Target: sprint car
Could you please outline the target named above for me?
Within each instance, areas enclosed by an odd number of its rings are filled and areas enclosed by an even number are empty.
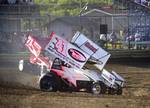
[[[20,61],[19,65],[20,69],[18,70],[23,71],[34,71],[39,69],[42,73],[39,78],[38,85],[39,83],[39,88],[43,91],[70,91],[68,92],[78,91],[85,90],[83,91],[89,92],[95,94],[106,94],[104,93],[112,94],[116,94],[121,95],[122,93],[122,88],[124,83],[124,79],[114,71],[110,72],[106,71],[108,70],[103,69],[102,72],[98,72],[93,70],[85,69],[87,68],[79,69],[73,68],[67,64],[66,64],[58,58],[55,58],[55,59],[50,70],[47,70],[46,67],[40,68],[38,66],[34,65],[29,62],[21,60]]]
[[[114,71],[110,72],[109,73],[106,69],[102,69],[110,55],[106,52],[101,49],[90,41],[87,42],[89,43],[85,43],[85,47],[77,47],[76,45],[69,43],[63,39],[58,36],[56,36],[52,33],[50,37],[51,38],[44,39],[44,44],[41,44],[43,40],[37,39],[37,37],[34,37],[30,35],[26,38],[25,44],[31,53],[30,60],[20,60],[19,63],[19,70],[21,71],[25,71],[26,69],[35,71],[40,70],[40,75],[38,83],[39,84],[39,88],[44,91],[65,91],[63,90],[72,91],[79,91],[83,90],[94,94],[103,94],[107,92],[107,93],[112,94],[118,94],[118,95],[122,94],[122,90],[124,82],[124,79]],[[97,56],[99,62],[97,62],[96,66],[102,67],[101,68],[100,72],[99,72],[85,68],[84,64],[85,64],[92,54],[96,58]],[[90,53],[85,53],[85,50],[84,52],[86,45],[88,49],[89,47]],[[102,51],[104,55],[97,55]],[[55,59],[51,59],[53,54]],[[86,39],[82,35],[83,38]],[[94,50],[93,52],[90,50]],[[104,56],[102,57],[98,57],[100,56]],[[76,40],[78,40],[77,37]],[[101,62],[100,60],[102,58]]]

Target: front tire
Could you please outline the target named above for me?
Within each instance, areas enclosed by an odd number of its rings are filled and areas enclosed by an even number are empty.
[[[91,88],[91,92],[95,95],[101,94],[102,88],[100,84],[101,83],[96,82],[92,84]]]
[[[115,94],[116,90],[113,88],[109,87],[108,90],[108,94],[113,95]]]
[[[118,95],[122,95],[123,92],[122,87],[121,87],[118,85],[116,93]]]

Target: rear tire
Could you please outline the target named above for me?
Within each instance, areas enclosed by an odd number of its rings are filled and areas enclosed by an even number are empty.
[[[53,76],[49,75],[46,75],[42,77],[40,81],[40,89],[43,91],[49,91],[47,92],[57,91],[57,89],[55,81]]]

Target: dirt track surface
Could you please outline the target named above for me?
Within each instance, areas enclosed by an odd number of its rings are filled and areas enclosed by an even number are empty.
[[[1,65],[0,70],[0,108],[150,108],[150,63],[146,63],[141,65],[137,65],[133,63],[134,64],[135,65],[131,65],[132,63],[128,64],[122,63],[124,64],[112,64],[110,63],[105,67],[109,70],[114,70],[118,72],[125,78],[126,82],[125,81],[125,86],[123,89],[123,95],[120,96],[116,95],[105,95],[95,96],[91,94],[83,92],[76,92],[71,93],[61,92],[43,92],[38,89],[38,83],[37,85],[38,77],[39,76],[28,73],[20,73],[17,71],[17,67],[15,64],[9,65],[5,64]]]

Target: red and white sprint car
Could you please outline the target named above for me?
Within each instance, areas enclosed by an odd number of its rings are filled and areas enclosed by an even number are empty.
[[[19,70],[21,71],[25,71],[25,69],[31,70],[35,71],[40,70],[39,84],[39,88],[44,91],[77,91],[84,90],[88,92],[90,92],[94,94],[102,94],[106,93],[115,94],[115,93],[119,95],[122,94],[122,90],[124,82],[124,79],[114,71],[110,72],[103,68],[105,65],[110,55],[107,51],[104,50],[86,37],[82,34],[78,32],[77,32],[72,39],[71,42],[68,42],[54,33],[51,34],[50,37],[46,38],[41,38],[35,37],[31,35],[28,35],[26,40],[25,41],[25,45],[29,50],[31,53],[30,60],[20,60],[19,63]],[[91,70],[86,68],[85,63],[89,60],[91,60],[95,62],[95,66],[99,69],[99,71]]]

